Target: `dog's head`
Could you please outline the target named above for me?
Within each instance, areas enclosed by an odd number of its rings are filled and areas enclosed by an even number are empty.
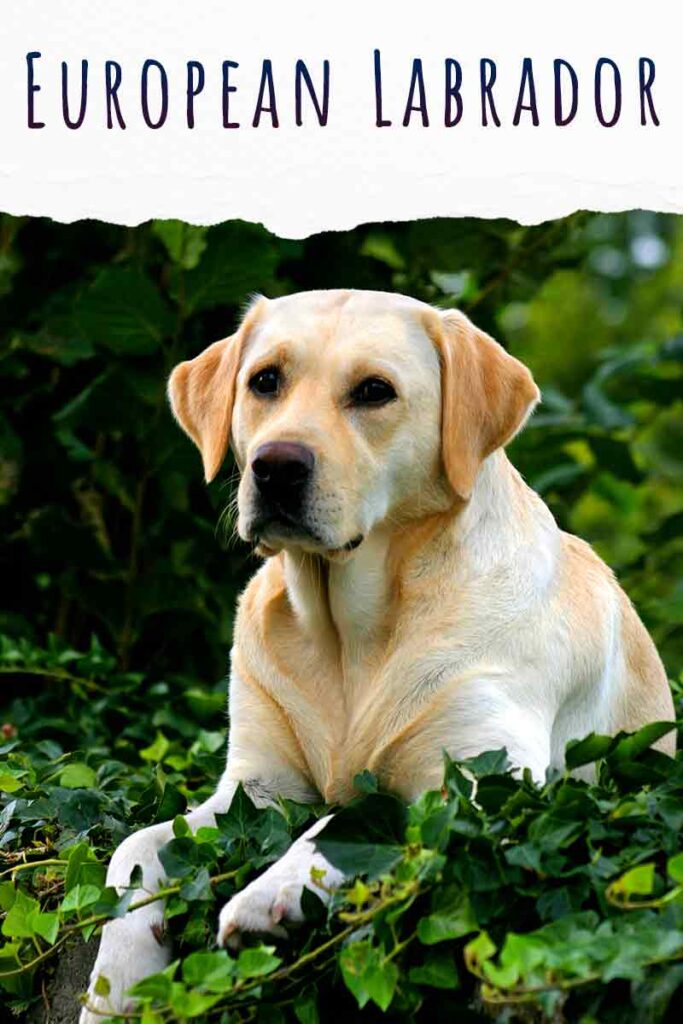
[[[385,293],[335,290],[301,293],[271,301],[261,298],[252,304],[236,333],[175,368],[168,383],[171,404],[178,421],[201,450],[207,482],[216,476],[231,441],[241,474],[238,498],[240,535],[268,553],[293,546],[329,557],[341,557],[355,549],[376,526],[423,517],[469,499],[481,462],[519,431],[540,395],[529,371],[458,311],[441,312],[407,297]]]

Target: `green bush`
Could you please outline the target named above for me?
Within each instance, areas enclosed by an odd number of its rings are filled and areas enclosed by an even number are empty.
[[[330,861],[356,878],[324,909],[313,880],[301,901],[308,923],[278,947],[254,941],[236,957],[212,947],[219,908],[232,894],[280,854],[324,810],[282,801],[278,807],[258,811],[240,788],[216,827],[191,834],[181,812],[209,791],[221,768],[225,734],[214,730],[220,696],[190,689],[177,693],[173,712],[164,701],[169,686],[119,671],[96,643],[82,656],[57,644],[45,652],[4,640],[0,649],[0,670],[42,672],[51,684],[37,700],[24,700],[14,708],[23,742],[10,738],[1,749],[0,785],[9,794],[3,814],[0,883],[4,943],[0,949],[0,985],[7,1006],[19,1012],[30,1003],[43,967],[79,934],[89,938],[105,920],[132,910],[131,895],[105,888],[105,865],[112,849],[132,827],[174,818],[174,837],[159,854],[169,879],[162,893],[176,957],[171,967],[137,985],[143,1024],[185,1020],[274,1022],[352,1019],[362,1006],[368,1019],[385,1010],[394,1021],[529,1019],[529,1012],[548,1020],[653,1021],[674,1018],[671,1001],[683,981],[683,760],[674,761],[648,747],[668,726],[651,726],[632,736],[586,738],[567,751],[570,769],[598,762],[594,785],[556,772],[542,788],[508,773],[504,750],[458,764],[446,758],[443,790],[426,793],[409,808],[389,794],[377,793],[376,780],[367,772],[355,779],[359,797],[320,833],[319,845]],[[154,695],[155,709],[145,717],[142,691]]]

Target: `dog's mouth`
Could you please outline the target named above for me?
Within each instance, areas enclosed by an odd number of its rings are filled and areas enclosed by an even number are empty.
[[[351,552],[357,549],[362,543],[364,539],[363,534],[359,534],[340,548],[334,550],[338,551]]]
[[[333,547],[309,526],[295,519],[284,512],[279,512],[260,519],[254,523],[250,531],[250,538],[255,544],[257,553],[269,555],[290,545],[294,545],[310,552],[333,557],[352,553],[363,543],[364,535],[359,533],[342,545]]]

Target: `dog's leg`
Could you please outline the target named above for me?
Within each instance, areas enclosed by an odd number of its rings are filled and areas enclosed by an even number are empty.
[[[287,937],[285,924],[302,922],[301,897],[306,886],[327,902],[333,890],[343,882],[344,875],[329,863],[316,849],[312,839],[330,819],[329,815],[318,821],[297,840],[279,860],[232,898],[223,908],[219,916],[218,944],[239,947],[241,932],[255,932],[268,933],[278,937]]]
[[[504,674],[474,676],[457,683],[448,702],[443,731],[439,731],[441,746],[452,757],[459,760],[476,756],[484,752],[505,748],[511,765],[518,771],[529,768],[536,783],[543,783],[551,757],[551,737],[554,709],[552,700],[541,693],[542,685],[538,680],[526,678],[520,673],[515,676]],[[415,749],[410,752],[410,760],[422,754],[420,737],[415,740]],[[538,693],[538,700],[530,700],[529,693]],[[429,735],[430,730],[426,728],[424,734]]]
[[[227,765],[214,796],[185,817],[193,831],[202,826],[215,824],[215,814],[227,811],[239,781],[243,781],[246,790],[257,805],[263,806],[282,796],[303,802],[316,797],[286,718],[272,700],[255,684],[247,685],[233,665],[230,684],[230,713],[231,719]],[[103,929],[101,943],[90,981],[89,1002],[99,1015],[84,1008],[80,1024],[96,1024],[103,1014],[123,1010],[127,990],[139,980],[162,969],[170,962],[171,952],[163,936],[163,901],[159,900],[107,923]],[[142,882],[132,899],[136,902],[157,891],[163,880],[163,870],[157,856],[159,849],[172,838],[172,822],[150,826],[128,837],[114,853],[107,875],[107,883],[122,891],[128,886],[132,869],[138,864],[143,868]],[[100,974],[108,979],[111,988],[108,996],[98,996],[94,990]]]
[[[164,937],[163,900],[158,900],[107,923],[103,929],[99,951],[91,974],[87,1004],[81,1012],[80,1024],[93,1024],[125,1008],[125,994],[129,988],[147,975],[161,971],[171,960],[171,950]],[[157,856],[159,849],[173,838],[172,822],[165,822],[144,829],[127,837],[115,851],[107,873],[107,883],[122,892],[128,886],[131,873],[137,864],[142,868],[142,880],[131,901],[138,902],[157,891],[163,882],[163,870]],[[185,817],[193,831],[202,826],[215,825],[215,814],[227,811],[238,783],[223,778],[214,796]],[[96,994],[95,987],[99,976],[107,979],[109,990],[107,996]]]

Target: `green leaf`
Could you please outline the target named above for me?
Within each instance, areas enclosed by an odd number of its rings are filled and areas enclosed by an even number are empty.
[[[194,226],[178,220],[157,220],[152,223],[152,231],[163,243],[172,261],[187,271],[197,266],[206,247],[206,241],[207,227]]]
[[[137,356],[154,352],[173,327],[172,315],[155,287],[145,273],[132,267],[110,267],[101,271],[92,284],[82,295],[75,308],[75,319],[80,334],[90,342],[106,348],[119,355]]]
[[[161,763],[171,747],[168,740],[161,731],[157,731],[154,742],[140,751],[140,756],[143,760],[155,763]]]
[[[133,985],[130,990],[130,994],[139,999],[150,999],[163,1003],[167,1003],[171,995],[173,984],[172,979],[167,973],[158,973],[145,978]]]
[[[13,904],[7,913],[1,929],[3,935],[12,938],[30,938],[34,933],[32,921],[35,914],[40,912],[40,906],[38,901],[29,896],[22,890],[18,888]]]
[[[95,994],[106,999],[110,995],[111,989],[111,985],[109,979],[101,974],[97,976],[94,987]]]
[[[455,989],[459,987],[459,977],[453,953],[447,950],[440,950],[429,953],[421,965],[410,968],[408,976],[411,982],[420,985],[440,989]]]
[[[256,808],[240,784],[235,791],[228,811],[224,814],[216,814],[216,823],[222,835],[229,839],[247,843],[259,816]]]
[[[364,983],[367,993],[381,1010],[386,1011],[391,1003],[397,986],[399,975],[398,968],[394,962],[380,959],[367,970],[364,976]]]
[[[60,774],[59,779],[61,785],[68,789],[89,788],[94,787],[96,780],[96,775],[92,768],[83,763],[78,762],[74,762],[67,765]]]
[[[68,864],[64,878],[64,884],[65,892],[69,892],[75,885],[81,882],[104,886],[106,870],[104,866],[97,861],[94,853],[88,843],[82,842],[76,844],[65,851],[68,860]]]
[[[173,984],[169,1000],[175,1019],[184,1020],[202,1016],[220,1000],[221,996],[217,994],[206,994],[195,991],[189,991],[179,984]]]
[[[185,837],[192,837],[192,830],[186,819],[183,815],[176,815],[172,825],[174,837],[178,838]]]
[[[655,876],[655,863],[645,863],[628,870],[610,885],[610,892],[628,897],[632,895],[649,895],[653,892]]]
[[[218,993],[228,992],[232,988],[237,970],[235,962],[226,951],[205,952],[199,951],[190,954],[184,961],[182,967],[182,976],[185,983],[192,987]]]
[[[160,849],[158,856],[167,876],[171,878],[184,878],[191,874],[198,868],[202,866],[207,853],[205,846],[197,841],[192,837],[182,837],[172,840]]]
[[[378,783],[375,775],[374,775],[366,769],[364,771],[355,775],[353,781],[353,787],[358,793],[365,794],[378,793]]]
[[[378,877],[391,869],[402,858],[407,816],[405,806],[393,797],[383,794],[369,794],[336,813],[312,841],[327,860],[347,875],[352,876],[360,872],[371,879]]]
[[[8,911],[14,903],[16,897],[17,889],[12,881],[7,880],[0,882],[0,910],[4,912]]]
[[[180,890],[180,897],[185,900],[190,901],[209,901],[213,899],[213,894],[210,883],[210,877],[207,867],[201,867],[192,880],[184,883]]]
[[[243,978],[260,977],[272,973],[282,962],[280,958],[273,955],[275,947],[261,946],[260,947],[244,949],[240,952],[237,962],[237,969],[239,976]]]
[[[358,1006],[362,1009],[371,998],[365,984],[365,975],[371,963],[376,959],[376,955],[369,942],[362,941],[360,942],[351,942],[342,949],[339,960],[343,978],[347,987],[356,999]]]
[[[23,788],[24,782],[18,777],[5,773],[0,773],[0,791],[7,793],[13,793],[18,791]]]
[[[670,857],[667,863],[667,871],[670,877],[679,885],[683,885],[683,852]]]
[[[76,912],[77,913],[88,907],[90,907],[97,902],[101,895],[101,889],[93,885],[87,884],[78,884],[65,895],[60,905],[60,912],[64,915]]]
[[[298,994],[294,1001],[293,1006],[294,1013],[299,1024],[320,1024],[320,1019],[317,1006],[316,991],[315,986],[311,986]]]
[[[507,750],[504,748],[495,750],[486,751],[474,757],[465,760],[459,763],[468,769],[476,778],[483,778],[490,775],[500,775],[506,771],[510,766]]]
[[[387,1009],[392,1000],[398,980],[398,969],[393,961],[387,960],[377,949],[364,941],[349,944],[343,950],[340,957],[342,973],[345,983],[356,999],[361,1008],[371,999],[383,1010]]]
[[[271,239],[263,229],[255,225],[235,221],[208,231],[207,246],[198,265],[185,275],[185,304],[190,313],[219,306],[228,306],[242,303],[253,291],[272,292],[273,275],[278,262],[278,252]]]
[[[647,750],[659,739],[671,732],[676,726],[674,722],[655,722],[645,726],[631,735],[621,735],[617,738],[609,757],[616,762],[627,761],[634,759]]]
[[[567,746],[565,756],[566,767],[570,770],[574,770],[579,767],[596,761],[606,756],[614,744],[613,738],[592,733],[582,740],[570,742]]]
[[[482,931],[472,940],[465,946],[464,953],[466,963],[470,969],[473,967],[477,968],[492,957],[496,951],[496,947],[486,932]]]
[[[47,912],[35,911],[27,916],[27,923],[33,934],[37,934],[43,938],[51,945],[55,943],[59,930],[59,915],[55,912]]]
[[[432,913],[420,920],[417,929],[417,936],[423,944],[430,945],[444,941],[456,939],[477,930],[478,926],[467,893],[457,886],[450,886],[436,892],[432,900]]]

